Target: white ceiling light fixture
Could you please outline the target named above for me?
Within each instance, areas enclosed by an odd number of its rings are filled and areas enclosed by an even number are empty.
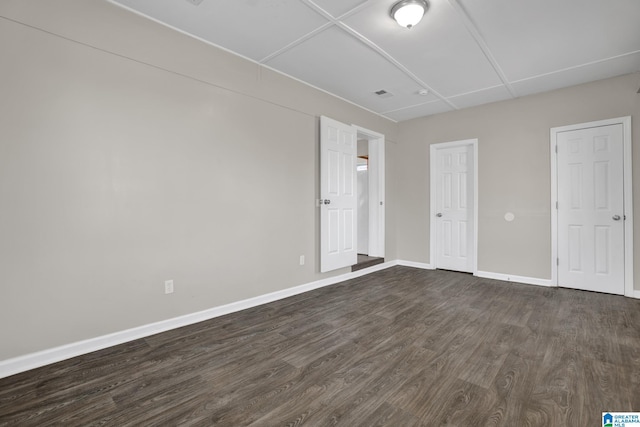
[[[390,15],[400,25],[409,29],[419,23],[423,17],[429,6],[428,2],[425,0],[402,0],[397,3],[391,8]]]

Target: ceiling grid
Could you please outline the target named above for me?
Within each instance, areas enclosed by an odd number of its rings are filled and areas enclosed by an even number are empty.
[[[640,0],[610,0],[606,2],[591,0],[539,0],[535,2],[516,0],[432,0],[422,22],[410,29],[400,27],[388,14],[397,0],[203,0],[198,4],[190,0],[109,0],[150,18],[327,92],[395,121],[405,120],[546,91],[614,76],[640,71]],[[380,97],[374,93],[383,89],[394,96]]]

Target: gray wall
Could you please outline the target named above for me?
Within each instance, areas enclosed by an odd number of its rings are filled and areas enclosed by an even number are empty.
[[[347,271],[319,274],[318,214],[314,202],[318,195],[318,116],[323,114],[397,138],[397,125],[336,98],[173,31],[100,0],[14,1],[0,1],[0,56],[2,60],[0,87],[0,269],[3,283],[0,301],[0,360],[158,321],[291,287]],[[175,280],[175,294],[163,295],[166,279]],[[397,257],[392,243],[386,249],[391,260]],[[306,255],[306,266],[299,266],[299,255]]]
[[[400,143],[394,156],[404,166],[395,170],[396,185],[405,191],[396,190],[397,222],[398,254],[400,259],[429,263],[429,144],[478,138],[479,171],[478,175],[479,195],[478,270],[545,279],[551,279],[550,182],[550,157],[549,138],[550,128],[559,126],[632,115],[632,133],[637,139],[640,134],[640,96],[636,92],[640,86],[640,74],[636,73],[541,94],[413,120],[400,123]],[[634,170],[635,240],[637,249],[640,236],[640,173]],[[640,290],[640,250],[635,250],[635,288]],[[516,221],[506,222],[502,216],[509,211],[515,213]],[[634,169],[640,158],[640,150],[634,149]]]

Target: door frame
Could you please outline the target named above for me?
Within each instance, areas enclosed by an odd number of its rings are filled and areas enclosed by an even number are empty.
[[[369,207],[369,256],[376,257],[385,257],[385,135],[369,130],[356,125],[351,125],[357,130],[356,139],[368,139],[368,145]]]
[[[437,169],[436,156],[437,150],[465,146],[471,146],[473,153],[473,172],[472,176],[473,180],[473,218],[472,218],[474,230],[473,235],[474,241],[472,246],[473,250],[472,261],[472,274],[477,275],[478,270],[477,265],[478,243],[478,138],[463,140],[432,144],[430,146],[430,226],[429,231],[430,239],[430,259],[429,263],[433,268],[437,268],[436,261],[437,236],[436,229],[436,173]]]
[[[633,262],[633,198],[632,175],[632,151],[631,128],[631,116],[588,122],[551,128],[550,133],[551,175],[551,266],[552,276],[551,280],[552,286],[558,287],[558,212],[557,208],[558,194],[558,180],[557,137],[560,132],[570,131],[603,126],[621,124],[623,128],[623,183],[624,213],[625,217],[624,226],[624,296],[634,297]]]

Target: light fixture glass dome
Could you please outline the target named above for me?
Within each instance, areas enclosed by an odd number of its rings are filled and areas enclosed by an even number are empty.
[[[403,0],[394,5],[391,10],[391,15],[396,21],[400,25],[406,28],[411,28],[415,25],[420,22],[428,6],[427,2],[423,0]]]

